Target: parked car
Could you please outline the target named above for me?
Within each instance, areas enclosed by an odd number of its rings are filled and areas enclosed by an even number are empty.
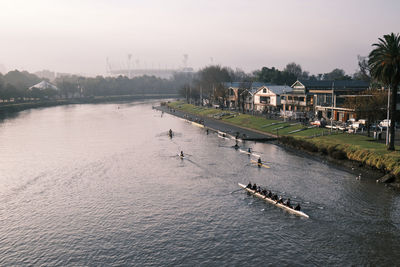
[[[390,126],[390,120],[384,119],[386,120],[381,121],[379,124],[381,127],[386,127]]]
[[[320,127],[324,127],[326,124],[327,123],[323,120],[316,120],[309,123],[312,125],[314,125]]]

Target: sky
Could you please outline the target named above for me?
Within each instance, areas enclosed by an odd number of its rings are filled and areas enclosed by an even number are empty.
[[[131,54],[131,68],[176,68],[183,67],[183,55],[188,54],[187,66],[198,69],[211,64],[240,68],[248,72],[258,69],[264,66],[283,69],[288,62],[295,62],[313,74],[329,72],[335,68],[340,68],[351,74],[357,71],[357,55],[367,56],[372,49],[372,44],[385,34],[400,32],[400,1],[395,0],[202,0],[10,0],[0,0],[0,72],[16,69],[33,72],[45,69],[58,72],[91,75],[106,75],[106,58],[113,70],[128,67],[128,54]]]

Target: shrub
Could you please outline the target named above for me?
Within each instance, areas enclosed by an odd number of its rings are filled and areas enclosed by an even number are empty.
[[[346,153],[343,151],[340,150],[336,150],[332,152],[331,156],[335,159],[342,160],[347,158]]]

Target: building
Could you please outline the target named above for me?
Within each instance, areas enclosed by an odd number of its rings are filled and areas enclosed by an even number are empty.
[[[277,111],[280,109],[281,103],[281,95],[292,90],[292,88],[288,86],[284,85],[264,85],[260,87],[259,87],[256,92],[254,96],[254,109],[257,111],[261,112],[265,111],[269,112],[273,111]]]
[[[227,82],[223,85],[228,89],[227,94],[227,101],[226,106],[232,108],[239,108],[239,102],[243,104],[244,108],[249,111],[254,109],[254,95],[260,87],[268,85],[267,83],[253,82]]]
[[[53,89],[54,90],[59,91],[59,88],[53,84],[44,80],[43,81],[28,88],[28,90],[31,90],[35,88],[39,90]]]
[[[291,87],[293,88],[291,92],[283,94],[281,98],[283,112],[289,111],[296,113],[302,113],[307,117],[313,117],[338,120],[345,121],[355,116],[354,110],[344,107],[346,97],[353,96],[369,88],[369,84],[363,81],[345,80],[332,81],[326,80],[297,80]]]

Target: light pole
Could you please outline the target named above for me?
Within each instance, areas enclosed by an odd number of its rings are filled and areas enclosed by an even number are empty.
[[[332,83],[332,90],[331,105],[332,105],[331,108],[331,127],[330,131],[332,134],[333,124],[333,114],[334,98],[334,80]]]
[[[389,117],[390,113],[389,115],[390,109],[390,86],[389,84],[388,97],[387,113],[387,117],[386,134],[386,146],[388,146],[389,142]]]

